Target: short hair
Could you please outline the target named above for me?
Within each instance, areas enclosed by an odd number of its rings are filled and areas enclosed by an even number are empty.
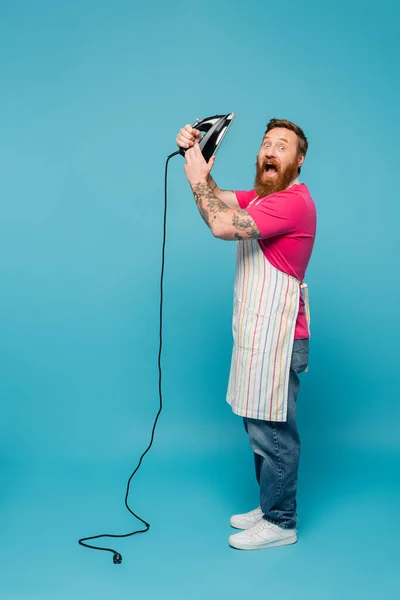
[[[291,121],[283,119],[279,119],[273,118],[267,123],[266,130],[264,136],[270,131],[275,128],[284,128],[293,131],[297,135],[298,143],[298,151],[299,155],[306,156],[308,148],[308,141],[302,129]],[[301,169],[299,168],[299,174]]]

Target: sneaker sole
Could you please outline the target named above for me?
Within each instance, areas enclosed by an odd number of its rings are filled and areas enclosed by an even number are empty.
[[[253,545],[248,543],[234,540],[235,541],[229,541],[229,545],[234,548],[241,550],[251,550],[264,549],[272,547],[275,547],[293,544],[297,542],[297,535],[293,535],[284,539],[268,542],[261,544]]]

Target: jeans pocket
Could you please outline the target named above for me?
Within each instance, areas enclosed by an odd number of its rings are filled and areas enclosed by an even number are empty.
[[[304,339],[294,340],[292,355],[291,364],[291,368],[297,373],[301,373],[305,371],[308,365],[309,355],[309,338]]]

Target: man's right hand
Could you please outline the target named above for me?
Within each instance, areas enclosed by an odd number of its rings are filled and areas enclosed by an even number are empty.
[[[188,124],[185,127],[181,128],[176,138],[176,142],[179,147],[186,149],[193,147],[196,142],[200,142],[202,135],[200,131]],[[209,174],[208,180],[212,193],[226,204],[232,209],[237,210],[240,208],[235,194],[233,191],[225,190],[221,190]]]
[[[189,124],[182,128],[181,128],[176,138],[176,142],[179,147],[186,149],[194,146],[195,142],[199,142],[202,138],[202,134],[199,130],[194,128]]]

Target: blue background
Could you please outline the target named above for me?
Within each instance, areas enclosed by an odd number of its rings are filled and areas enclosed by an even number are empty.
[[[265,595],[288,599],[399,598],[400,584],[395,567],[398,556],[399,454],[398,349],[399,255],[398,201],[399,11],[396,3],[335,0],[274,3],[252,0],[237,5],[227,2],[137,2],[103,0],[14,2],[2,0],[0,7],[0,202],[0,336],[2,417],[0,421],[2,600],[120,598],[123,594],[148,599],[238,598]],[[153,526],[147,534],[110,543],[124,554],[124,564],[114,567],[111,555],[79,548],[77,538],[104,532],[126,533],[139,526],[123,506],[126,481],[148,441],[158,405],[158,316],[165,156],[174,151],[177,129],[196,118],[233,111],[238,115],[219,152],[213,174],[222,189],[249,189],[253,183],[255,159],[267,121],[272,117],[289,118],[304,128],[311,146],[302,174],[318,206],[318,237],[308,272],[312,318],[310,372],[302,377],[298,416],[302,442],[299,493],[300,539],[296,546],[248,553],[231,550],[227,543],[230,514],[255,508],[258,501],[251,454],[241,421],[224,402],[231,351],[231,315],[235,244],[214,239],[198,215],[178,156],[170,164],[168,226],[165,280],[163,372],[164,407],[156,432],[155,443],[132,483],[131,506]]]

